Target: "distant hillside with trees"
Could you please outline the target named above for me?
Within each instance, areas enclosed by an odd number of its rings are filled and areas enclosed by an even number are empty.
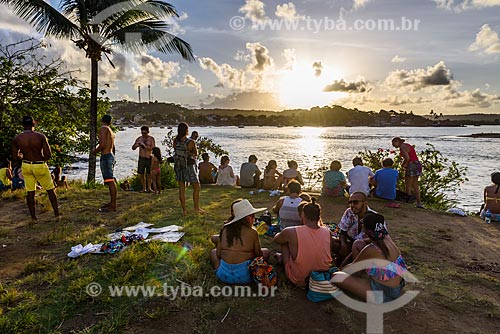
[[[401,110],[362,111],[355,108],[351,109],[336,105],[334,106],[314,107],[310,109],[301,109],[285,110],[280,112],[261,110],[215,109],[189,109],[177,104],[156,102],[152,103],[140,103],[124,101],[114,101],[110,111],[114,117],[116,125],[127,126],[134,126],[145,124],[152,126],[173,126],[182,121],[187,121],[190,125],[205,126],[332,126],[446,126],[460,126],[463,122],[450,120],[437,121],[432,117],[425,117]]]

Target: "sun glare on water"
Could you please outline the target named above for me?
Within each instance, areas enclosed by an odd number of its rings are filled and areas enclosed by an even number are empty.
[[[322,106],[327,105],[338,99],[346,96],[346,93],[330,92],[323,92],[324,87],[337,79],[342,78],[339,74],[325,67],[320,76],[316,76],[314,70],[310,65],[300,64],[296,64],[292,70],[283,72],[280,79],[279,84],[278,93],[281,104],[288,108],[310,108],[314,106]]]

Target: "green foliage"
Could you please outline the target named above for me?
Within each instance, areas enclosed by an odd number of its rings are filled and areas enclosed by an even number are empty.
[[[202,136],[196,141],[198,151],[198,155],[200,158],[203,153],[212,153],[216,158],[225,155],[229,155],[228,151],[224,150],[220,145],[215,143],[212,139]],[[176,136],[171,128],[167,133],[165,137],[162,141],[161,144],[167,147],[166,148],[167,156],[173,156],[174,152],[173,141]]]
[[[161,181],[162,189],[168,189],[177,188],[178,186],[174,170],[174,168],[169,164],[165,162],[160,165],[161,171]],[[130,187],[131,185],[132,190],[138,191],[142,189],[142,187],[139,174],[135,174],[132,178],[129,179]]]
[[[53,154],[49,164],[64,166],[71,163],[71,156],[77,153],[88,152],[89,142],[88,109],[90,98],[90,91],[85,88],[78,88],[79,82],[72,77],[72,73],[64,70],[64,62],[60,60],[49,60],[41,54],[45,46],[31,39],[4,46],[0,45],[0,158],[4,159],[10,156],[11,140],[23,130],[21,120],[24,115],[32,115],[37,122],[36,130],[43,133],[47,136]],[[99,101],[99,112],[102,116],[110,105],[106,98]]]
[[[49,2],[36,0],[0,0],[0,4],[8,4],[13,12],[29,23],[38,31],[47,36],[61,39],[65,38],[74,42],[77,47],[85,51],[86,57],[91,60],[91,87],[90,112],[88,121],[89,125],[89,143],[87,150],[95,147],[97,142],[98,96],[98,62],[102,60],[103,53],[106,57],[114,50],[125,51],[141,54],[154,50],[166,53],[179,53],[183,59],[194,61],[194,56],[190,45],[167,30],[170,26],[165,20],[169,17],[180,17],[175,8],[169,3],[156,0],[128,1],[126,5],[118,6],[122,1],[81,1],[73,0],[61,1],[59,8],[53,7]],[[95,177],[96,159],[95,155],[89,153],[88,181],[93,181]],[[138,37],[131,41],[126,38],[131,33]]]
[[[449,194],[458,191],[462,183],[468,180],[466,177],[467,167],[462,167],[457,163],[446,158],[431,144],[427,143],[425,149],[417,153],[422,166],[423,173],[419,180],[419,184],[422,201],[427,205],[439,209],[445,209],[453,205],[454,201],[449,196]],[[381,148],[374,152],[367,150],[359,153],[363,160],[364,164],[374,170],[382,168],[380,163],[385,157],[390,157],[395,161],[395,165],[399,172],[398,189],[404,190],[404,169],[401,165],[401,157],[393,150],[385,150]]]
[[[302,190],[311,191],[315,188],[321,185],[324,177],[324,173],[330,168],[323,166],[315,169],[310,169],[308,166],[305,170],[305,178],[304,176],[305,183]]]

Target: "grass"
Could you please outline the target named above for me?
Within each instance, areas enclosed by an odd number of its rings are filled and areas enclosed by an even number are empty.
[[[163,297],[111,298],[107,287],[113,285],[149,285],[161,288],[164,284],[178,286],[180,281],[208,288],[218,284],[208,261],[208,252],[213,246],[208,237],[218,232],[229,213],[229,206],[234,198],[248,197],[246,191],[234,188],[204,188],[201,195],[202,207],[207,211],[206,215],[189,215],[183,218],[177,203],[177,190],[167,190],[160,196],[119,191],[118,213],[100,216],[95,209],[108,200],[106,188],[72,183],[70,191],[58,191],[63,217],[60,221],[52,220],[46,193],[37,194],[38,203],[43,204],[42,221],[33,227],[18,221],[16,227],[6,224],[0,225],[0,242],[10,242],[18,233],[37,234],[33,245],[42,250],[36,255],[27,254],[15,263],[22,263],[22,268],[6,282],[0,283],[0,333],[119,333],[143,323],[159,323],[159,327],[166,331],[172,318],[193,333],[213,333],[220,332],[221,320],[229,309],[235,332],[250,332],[259,327],[259,317],[269,318],[269,309],[275,319],[286,319],[292,305],[307,315],[307,308],[311,306],[342,327],[343,332],[363,332],[364,316],[348,309],[337,302],[302,307],[297,301],[298,296],[305,300],[303,291],[298,291],[285,281],[283,269],[276,267],[281,280],[276,298],[268,299],[250,298],[179,298],[172,300]],[[408,305],[402,313],[414,310],[417,303],[441,307],[456,315],[483,314],[490,318],[500,317],[500,305],[496,297],[500,291],[500,277],[487,272],[465,271],[455,263],[430,259],[429,245],[456,239],[455,231],[447,225],[437,228],[431,233],[415,224],[400,228],[399,222],[411,218],[411,212],[382,209],[388,220],[395,223],[389,228],[398,231],[395,236],[412,272],[422,281],[417,285],[422,291],[414,305]],[[177,245],[155,242],[134,244],[124,251],[113,255],[86,255],[74,260],[66,257],[71,245],[104,242],[105,235],[120,227],[137,224],[140,220],[158,227],[174,224],[182,226],[186,234]],[[330,210],[324,212],[326,221],[337,221],[345,205],[342,199],[335,199]],[[277,200],[261,194],[250,198],[255,207],[270,207]],[[23,198],[18,193],[2,194],[1,202],[24,207]],[[91,297],[86,292],[87,285],[96,281],[104,288],[100,297]],[[274,247],[269,236],[260,239],[263,246]],[[188,205],[192,206],[190,189],[187,193]]]

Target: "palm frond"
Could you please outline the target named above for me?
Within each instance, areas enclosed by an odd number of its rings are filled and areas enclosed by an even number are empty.
[[[164,1],[158,0],[145,0],[141,6],[138,7],[143,8],[147,8],[148,11],[152,10],[152,14],[153,12],[157,17],[158,18],[179,17],[179,15],[175,7],[171,4]]]
[[[8,5],[13,10],[15,14],[29,23],[39,32],[58,38],[72,38],[77,37],[80,33],[79,28],[60,12],[49,4],[43,0],[0,0],[0,4]]]
[[[164,28],[165,23],[161,21],[156,21],[146,20],[146,21],[127,27],[118,31],[112,35],[112,41],[120,45],[122,49],[136,53],[142,53],[152,51],[159,51],[165,53],[177,53],[181,55],[183,59],[190,61],[194,61],[194,57],[191,46],[183,40],[161,29],[157,29],[156,27]],[[140,38],[131,40],[127,38],[127,34],[137,34]]]
[[[150,13],[138,10],[130,10],[112,20],[111,19],[103,23],[103,34],[107,36],[112,35],[120,30],[132,25],[137,24],[145,20],[154,20],[157,18]]]
[[[86,6],[85,0],[62,0],[59,6],[63,14],[67,17],[76,17],[79,23],[82,30],[85,30],[86,25],[88,24],[89,10]]]

